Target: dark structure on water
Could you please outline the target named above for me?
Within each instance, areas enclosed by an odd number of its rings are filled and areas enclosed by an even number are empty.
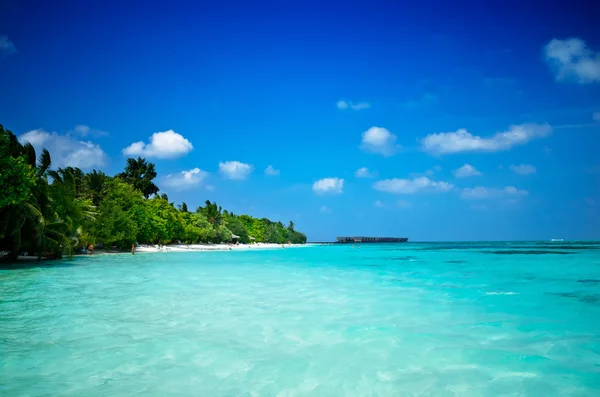
[[[396,243],[407,242],[409,238],[401,237],[336,237],[337,243]]]

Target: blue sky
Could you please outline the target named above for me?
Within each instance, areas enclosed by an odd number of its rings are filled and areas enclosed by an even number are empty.
[[[128,154],[144,156],[157,164],[159,187],[175,202],[185,201],[193,209],[209,198],[234,212],[293,222],[313,240],[329,240],[338,235],[373,235],[406,236],[415,240],[600,239],[600,39],[599,10],[586,3],[555,3],[555,7],[517,4],[492,8],[479,3],[413,2],[270,2],[156,2],[76,1],[44,2],[10,0],[0,3],[0,123],[24,139],[49,148],[56,166],[69,164],[113,174],[123,169]]]

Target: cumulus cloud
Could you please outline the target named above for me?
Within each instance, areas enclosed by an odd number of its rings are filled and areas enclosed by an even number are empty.
[[[380,154],[386,157],[391,156],[395,154],[399,145],[396,144],[397,137],[385,128],[376,127],[374,126],[362,134],[362,139],[360,147],[362,150],[373,153]]]
[[[253,165],[244,163],[237,161],[228,161],[224,162],[219,162],[219,170],[226,178],[234,180],[241,180],[245,179],[252,173],[254,169]]]
[[[371,178],[377,175],[375,174],[377,173],[369,171],[369,169],[365,167],[360,167],[362,168],[357,169],[354,174],[356,178]]]
[[[483,174],[474,167],[469,164],[465,164],[453,172],[455,176],[459,178],[463,178],[473,176],[477,176]]]
[[[518,189],[512,186],[508,186],[500,189],[496,188],[488,188],[479,186],[474,188],[466,188],[462,190],[461,197],[464,199],[474,200],[483,199],[500,198],[509,197],[511,198],[527,196],[528,192],[527,191]]]
[[[16,52],[16,48],[14,45],[14,43],[9,40],[7,36],[0,36],[0,53],[7,55],[10,55]]]
[[[89,126],[85,125],[78,125],[74,127],[73,131],[74,133],[83,137],[92,136],[99,137],[108,135],[108,133],[107,132],[91,128]]]
[[[23,143],[29,142],[33,145],[39,155],[44,147],[50,151],[53,168],[71,166],[83,169],[88,169],[105,165],[107,156],[100,146],[89,141],[83,141],[76,139],[69,134],[59,134],[55,132],[48,132],[42,129],[37,129],[25,133],[19,136],[19,140]]]
[[[566,82],[573,82],[581,84],[595,83],[600,82],[600,52],[595,52],[588,48],[585,42],[578,38],[570,38],[565,40],[555,39],[551,40],[544,48],[545,57],[553,72],[557,81]]]
[[[331,209],[326,206],[322,206],[320,209],[320,212],[325,213],[331,213],[332,211]]]
[[[465,152],[491,152],[507,150],[515,146],[524,144],[536,138],[541,138],[550,134],[552,130],[551,126],[547,124],[524,124],[520,125],[511,125],[507,131],[499,132],[492,136],[488,137],[475,136],[471,134],[465,129],[460,129],[455,132],[436,133],[428,135],[420,141],[422,149],[431,154],[438,155]]]
[[[157,132],[152,135],[148,144],[141,141],[133,143],[129,146],[123,149],[123,154],[129,156],[138,156],[162,158],[163,159],[180,157],[190,152],[193,148],[192,144],[186,138],[172,130],[161,132]]]
[[[312,187],[313,191],[317,194],[339,194],[343,193],[344,179],[339,178],[335,177],[328,178],[324,178],[319,180],[314,183]]]
[[[536,168],[532,165],[526,164],[522,164],[518,165],[510,165],[510,169],[514,172],[520,174],[526,175],[527,174],[531,174],[536,172]]]
[[[412,194],[424,191],[449,191],[455,186],[447,182],[430,180],[428,177],[418,177],[411,179],[399,179],[397,178],[378,181],[374,183],[373,188],[380,191],[396,194]]]
[[[162,182],[165,186],[172,188],[176,190],[184,190],[192,188],[197,186],[201,184],[205,179],[209,173],[198,168],[195,168],[187,171],[181,171],[180,173],[167,175]]]
[[[336,103],[336,107],[341,110],[351,109],[354,110],[360,110],[367,109],[371,107],[369,103],[363,102],[353,103],[355,102],[349,101],[341,100]]]
[[[277,176],[280,174],[280,170],[276,169],[271,165],[270,165],[265,169],[264,173],[267,175],[273,176]]]

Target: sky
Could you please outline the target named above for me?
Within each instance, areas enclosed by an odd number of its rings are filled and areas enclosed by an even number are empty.
[[[0,122],[22,140],[50,150],[54,167],[77,166],[86,171],[97,169],[113,175],[122,170],[128,157],[141,156],[156,164],[158,186],[173,202],[186,202],[191,209],[211,199],[230,211],[294,223],[313,241],[326,241],[347,235],[407,237],[415,241],[493,240],[600,239],[600,41],[599,6],[589,2],[528,2],[422,2],[208,1],[31,1],[7,0],[0,2]]]

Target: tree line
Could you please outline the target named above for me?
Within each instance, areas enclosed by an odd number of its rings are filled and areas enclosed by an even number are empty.
[[[306,236],[295,229],[292,221],[287,225],[264,218],[259,219],[248,215],[236,215],[207,200],[204,205],[191,212],[185,202],[176,207],[165,194],[161,194],[154,181],[157,176],[154,164],[142,158],[129,158],[124,171],[112,177],[98,170],[86,173],[75,167],[51,169],[51,154],[44,148],[39,156],[30,143],[21,144],[14,134],[0,125],[0,251],[9,251],[12,258],[25,251],[31,254],[52,258],[72,255],[76,250],[91,244],[125,249],[136,243],[167,244],[180,241],[184,243],[215,243],[230,242],[235,234],[239,242],[306,243]]]

